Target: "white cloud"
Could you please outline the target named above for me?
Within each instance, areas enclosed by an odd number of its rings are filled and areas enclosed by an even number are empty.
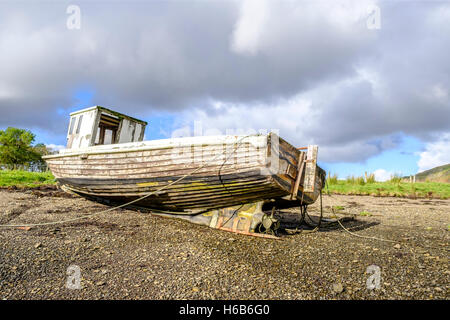
[[[232,38],[231,48],[235,53],[249,54],[251,55],[256,54],[259,48],[260,41],[265,31],[265,27],[269,12],[269,6],[270,4],[268,0],[244,0],[241,5],[239,18],[235,26],[235,29]]]
[[[446,89],[441,85],[436,85],[432,87],[432,93],[436,99],[440,100],[447,101],[448,99],[449,94],[447,89]]]
[[[316,129],[320,120],[322,109],[317,107],[317,92],[310,92],[287,99],[279,99],[267,104],[263,103],[252,105],[229,103],[218,101],[212,101],[214,112],[209,112],[199,108],[185,112],[179,117],[183,120],[178,123],[177,127],[182,127],[184,132],[188,133],[185,128],[190,126],[191,135],[195,127],[201,127],[201,135],[264,133],[270,131],[276,131],[284,139],[296,147],[302,147],[312,144],[318,144],[320,160],[326,162],[336,162],[343,161],[352,162],[369,158],[377,154],[382,150],[393,149],[396,145],[395,137],[390,136],[379,138],[377,142],[354,138],[354,140],[341,141],[337,143],[333,142],[333,137],[338,136],[338,132],[330,132],[330,124],[320,126],[321,130],[314,134],[309,134]],[[311,101],[316,101],[315,106]]]
[[[203,109],[198,108],[184,112],[181,118],[186,121],[180,125],[192,125],[193,121],[201,123],[204,130],[210,130],[215,129],[220,131],[224,134],[236,130],[244,132],[251,130],[258,132],[262,130],[279,130],[282,137],[295,144],[302,143],[306,143],[302,132],[312,123],[316,113],[311,107],[311,102],[306,97],[300,96],[296,96],[290,99],[280,99],[271,103],[263,103],[252,105],[214,101],[210,103],[214,106],[215,112],[208,112]],[[301,120],[306,118],[310,119],[310,122]]]
[[[53,151],[58,151],[66,148],[64,147],[66,146],[61,145],[51,144],[46,144],[46,147],[52,150]]]
[[[418,162],[419,172],[421,172],[432,168],[450,163],[450,132],[448,132],[443,134],[439,140],[426,144],[425,151],[420,153],[420,158]]]
[[[387,171],[384,169],[378,169],[373,172],[373,173],[375,177],[375,180],[381,182],[387,181],[391,179],[391,178],[394,174],[393,172]]]
[[[365,23],[367,16],[367,8],[375,4],[376,0],[362,0],[358,1],[348,0],[339,0],[323,2],[315,1],[288,1],[254,0],[239,1],[239,16],[234,27],[230,47],[233,52],[248,55],[254,55],[261,52],[268,55],[279,58],[280,54],[285,55],[288,48],[292,53],[301,51],[301,55],[295,58],[302,60],[302,55],[307,56],[312,53],[320,55],[320,49],[316,51],[319,37],[323,40],[327,39],[328,44],[335,45],[335,41],[341,40],[354,42],[357,47],[362,43],[371,39],[374,36],[366,32],[365,28],[361,28]],[[332,30],[333,38],[328,38],[330,34],[323,33],[319,30]],[[288,53],[285,58],[291,58]],[[365,39],[360,36],[364,35]]]

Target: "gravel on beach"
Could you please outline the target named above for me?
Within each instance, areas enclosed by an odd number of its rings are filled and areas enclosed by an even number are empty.
[[[314,233],[282,234],[279,240],[258,238],[221,231],[179,220],[159,217],[136,211],[119,209],[82,220],[56,225],[34,227],[30,229],[0,228],[0,299],[450,299],[450,292],[448,255],[450,235],[450,200],[439,200],[360,196],[324,195],[323,200],[325,216],[331,217],[331,206],[341,213],[354,216],[356,220],[343,223],[345,227],[357,235],[387,239],[393,242],[366,239],[347,233],[338,224],[325,227]],[[70,219],[106,209],[106,206],[58,191],[12,190],[0,190],[0,224],[15,224],[38,223]],[[73,277],[78,269],[80,273],[80,286],[74,286]],[[310,209],[311,214],[317,217],[319,204],[315,203]],[[369,289],[366,283],[373,284],[379,274],[378,288]]]

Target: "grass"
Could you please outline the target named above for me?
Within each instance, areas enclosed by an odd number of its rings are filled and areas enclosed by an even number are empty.
[[[333,174],[332,176],[329,172],[327,179],[327,183],[331,185],[332,184],[336,184],[338,182],[338,178],[337,174]]]
[[[354,184],[364,185],[365,184],[375,183],[375,176],[373,173],[365,176],[367,178],[355,176],[350,176],[346,178],[347,183]],[[328,173],[327,180],[326,180],[329,185],[339,184],[338,183],[338,175],[336,174],[331,175],[331,173]]]
[[[396,174],[392,176],[390,180],[391,183],[396,184],[398,185],[402,180],[402,178],[397,174]]]
[[[408,182],[404,182],[400,181],[394,177],[390,181],[380,182],[363,183],[364,179],[361,177],[358,178],[350,177],[345,180],[339,180],[333,184],[328,184],[328,188],[331,193],[338,194],[370,195],[375,196],[385,196],[408,197],[422,197],[446,199],[450,198],[450,183],[428,182],[417,182],[413,184]],[[325,186],[325,193],[327,190]]]
[[[360,177],[350,176],[348,177],[347,177],[346,181],[349,185],[350,184],[365,185],[366,183],[364,179],[364,177]]]
[[[0,170],[0,187],[8,187],[12,186],[21,187],[36,187],[44,185],[55,184],[56,181],[53,175],[49,172],[32,172],[20,170]]]

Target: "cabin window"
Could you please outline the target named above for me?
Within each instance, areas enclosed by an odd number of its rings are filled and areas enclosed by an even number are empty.
[[[117,143],[117,135],[120,123],[120,119],[106,114],[101,114],[100,119],[99,125],[97,130],[97,134],[95,144],[100,145],[112,144]]]
[[[74,125],[76,121],[76,117],[72,117],[70,122],[69,131],[69,135],[71,135],[73,133]]]
[[[114,143],[115,137],[115,132],[112,131],[114,130],[109,129],[105,129],[105,133],[104,142],[105,145],[112,144]]]
[[[79,134],[80,132],[81,125],[83,117],[83,115],[80,115],[77,126],[76,134]]]

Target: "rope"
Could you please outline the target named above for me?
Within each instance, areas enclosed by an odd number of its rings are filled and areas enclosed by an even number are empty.
[[[322,195],[320,192],[320,214],[319,221],[314,225],[311,224],[306,221],[306,216],[314,223],[315,223],[313,219],[311,218],[307,212],[307,209],[308,205],[303,205],[301,201],[300,207],[301,219],[298,225],[301,225],[303,222],[310,227],[314,229],[310,230],[306,230],[302,229],[299,230],[297,226],[295,229],[291,230],[291,232],[298,233],[307,234],[316,232],[319,230],[322,223],[323,214],[322,199]],[[303,193],[302,195],[302,200],[303,198]]]
[[[53,225],[58,224],[75,221],[87,218],[116,210],[140,201],[165,189],[172,185],[173,185],[192,175],[210,163],[208,162],[205,163],[189,173],[184,175],[178,179],[168,184],[137,199],[131,201],[127,203],[119,205],[115,207],[104,210],[94,213],[75,218],[57,221],[51,222],[42,223],[30,224],[0,225],[1,228],[16,227],[33,227],[38,226]],[[243,137],[236,142],[240,144],[243,139],[247,138],[252,135],[248,135]],[[218,157],[223,155],[225,153],[221,153],[212,159],[211,162],[217,159]],[[230,154],[235,152],[238,148],[236,147]],[[229,157],[224,161],[226,162]]]
[[[319,231],[322,220],[323,214],[322,199],[322,195],[321,190],[319,195],[320,199],[320,215],[319,220],[312,230],[307,230],[301,231],[304,233],[313,233]],[[308,225],[311,227],[314,227],[306,221],[306,215],[313,223],[314,221],[309,215],[307,212],[307,206],[305,206],[304,211],[305,216],[304,217],[303,221]]]
[[[360,235],[350,231],[341,223],[335,212],[333,207],[331,208],[333,215],[332,217],[335,218],[338,223],[343,230],[349,234],[360,238],[368,239],[381,241],[393,243],[398,243],[398,241],[391,240],[374,237]],[[333,197],[330,193],[329,190],[328,181],[326,180],[325,179],[327,191],[328,196]]]
[[[336,220],[342,229],[347,233],[353,236],[366,239],[379,241],[391,243],[401,243],[407,246],[409,245],[414,247],[415,246],[411,244],[404,241],[398,241],[387,239],[386,239],[375,237],[360,235],[350,231],[341,223],[339,218],[337,216],[334,209],[332,207],[331,209],[333,213],[333,218],[336,218]],[[417,245],[420,247],[427,248],[440,249],[438,250],[450,251],[449,249],[434,246],[422,245]],[[329,193],[328,183],[327,180],[326,182],[327,192],[330,197],[334,197]]]
[[[230,152],[223,163],[219,169],[218,174],[219,179],[222,185],[227,192],[228,193],[233,197],[234,196],[231,191],[227,188],[223,181],[221,172],[223,167],[230,157],[235,153],[237,149],[240,145],[240,143],[235,145],[233,152]],[[223,224],[222,222],[222,226],[225,226],[236,214],[244,205],[245,204],[241,204],[230,216]]]
[[[346,228],[344,227],[340,221],[340,219],[337,219],[337,221],[343,230],[349,234],[358,237],[368,239],[383,241],[393,243],[398,243],[398,241],[391,240],[374,237],[360,235],[350,231]],[[332,210],[333,214],[333,218],[337,218],[336,214],[335,213],[333,208]]]

